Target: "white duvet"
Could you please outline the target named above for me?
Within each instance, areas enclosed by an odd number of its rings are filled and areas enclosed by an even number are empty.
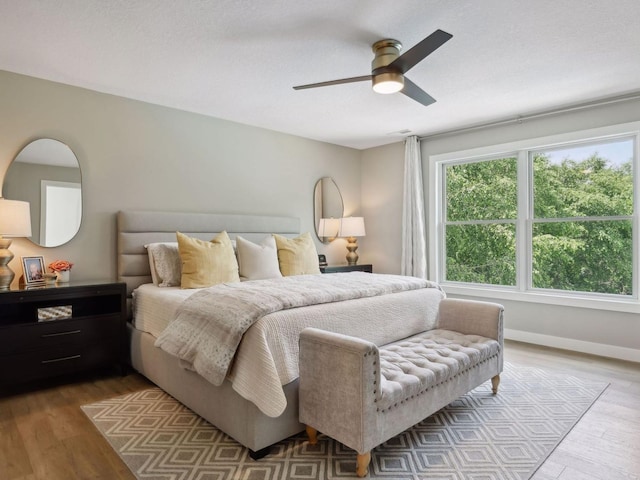
[[[301,330],[310,326],[361,337],[378,344],[405,337],[432,327],[435,323],[439,300],[445,296],[438,288],[422,288],[413,290],[366,298],[314,305],[275,312],[264,316],[245,332],[228,375],[235,391],[258,406],[264,414],[274,417],[280,415],[287,406],[282,386],[298,378],[298,338]],[[146,285],[138,288],[135,293],[135,322],[136,328],[146,331],[157,337],[172,320],[182,301],[195,291]],[[358,272],[340,275],[352,275],[354,282],[358,275],[372,275]]]

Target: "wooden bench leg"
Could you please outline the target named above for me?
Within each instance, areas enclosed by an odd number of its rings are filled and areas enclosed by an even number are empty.
[[[493,394],[497,394],[498,392],[498,387],[500,383],[500,377],[501,376],[497,375],[493,377],[492,377],[491,381]]]
[[[312,427],[307,425],[306,428],[306,432],[309,438],[309,442],[312,446],[313,445],[317,444],[317,433],[318,433],[316,429]]]
[[[356,473],[358,477],[365,477],[368,473],[370,460],[371,460],[371,452],[365,452],[367,453],[357,455],[357,460]]]

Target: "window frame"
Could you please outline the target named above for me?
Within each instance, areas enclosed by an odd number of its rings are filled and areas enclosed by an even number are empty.
[[[640,235],[639,229],[640,167],[639,151],[640,137],[640,121],[623,124],[578,131],[435,155],[429,157],[428,201],[429,223],[428,240],[429,278],[438,282],[450,293],[459,295],[489,297],[499,299],[544,303],[640,313],[640,272],[638,266],[640,260],[638,242]],[[633,185],[634,190],[632,224],[633,234],[633,278],[632,282],[633,294],[629,296],[532,288],[532,236],[534,220],[533,213],[533,170],[529,153],[533,151],[560,148],[578,144],[606,142],[617,138],[632,138],[634,142]],[[516,286],[502,286],[444,281],[446,256],[445,233],[446,198],[445,169],[448,165],[503,158],[508,156],[517,158],[518,205],[516,221]],[[581,217],[588,220],[593,217]]]

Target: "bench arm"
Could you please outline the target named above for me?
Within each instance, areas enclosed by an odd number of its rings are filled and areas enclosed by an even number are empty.
[[[503,342],[503,317],[504,307],[500,304],[481,301],[458,299],[443,299],[440,303],[439,307],[437,328],[441,329],[452,330],[461,333],[471,335],[478,335],[497,340],[502,346]]]
[[[377,347],[373,343],[354,337],[307,327],[300,333],[299,382],[299,421],[327,434],[360,453],[365,453],[366,433],[373,425],[364,425],[366,419],[372,417],[370,410],[375,411],[375,400],[379,394],[380,380],[379,356]]]

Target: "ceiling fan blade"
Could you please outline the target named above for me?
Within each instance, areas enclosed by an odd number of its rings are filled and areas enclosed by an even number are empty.
[[[406,77],[404,79],[404,87],[401,92],[410,98],[420,103],[425,106],[431,105],[437,101]]]
[[[369,75],[365,75],[367,76],[354,77],[336,80],[316,83],[304,85],[296,86],[293,87],[294,90],[298,90],[312,88],[328,86],[341,84],[358,82],[362,81],[371,80],[373,76]]]
[[[452,38],[452,35],[439,29],[405,52],[387,66],[392,70],[399,71],[404,74],[426,57],[432,53],[438,48]]]

